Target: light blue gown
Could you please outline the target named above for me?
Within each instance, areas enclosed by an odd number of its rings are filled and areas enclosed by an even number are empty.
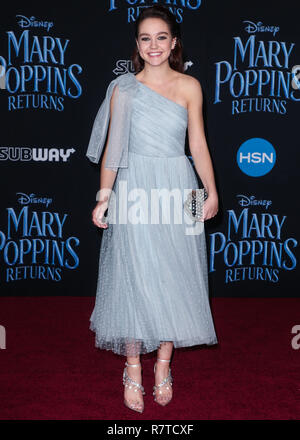
[[[165,341],[172,341],[175,348],[204,344],[210,345],[218,343],[215,331],[209,303],[207,260],[204,223],[191,221],[183,209],[183,203],[190,189],[199,187],[193,167],[185,153],[185,141],[188,117],[186,108],[165,97],[137,80],[134,74],[128,73],[112,81],[108,87],[106,97],[95,121],[87,156],[94,162],[98,160],[108,122],[110,97],[115,83],[130,92],[131,102],[128,123],[120,120],[113,126],[115,131],[119,123],[122,128],[123,155],[126,159],[118,170],[113,189],[115,197],[110,198],[108,213],[108,228],[103,230],[100,252],[98,280],[95,305],[90,320],[90,329],[95,332],[95,345],[101,349],[111,350],[120,355],[134,356],[154,351]],[[169,192],[177,188],[177,203],[172,197],[155,199],[150,191],[156,188]],[[93,148],[98,148],[97,159],[91,157]],[[164,208],[169,199],[170,217]],[[101,132],[101,148],[99,137],[96,141],[96,132]],[[151,213],[157,220],[151,223]],[[178,203],[179,190],[182,200]],[[181,214],[182,222],[177,221]],[[119,216],[122,211],[122,223]]]

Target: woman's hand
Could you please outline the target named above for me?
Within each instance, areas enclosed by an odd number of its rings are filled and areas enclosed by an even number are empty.
[[[107,223],[104,223],[102,222],[104,214],[108,207],[108,197],[107,195],[104,199],[98,202],[92,213],[92,220],[94,224],[98,227],[106,229],[108,227]]]
[[[203,208],[203,221],[207,220],[213,217],[217,214],[218,210],[218,198],[217,194],[213,193],[210,193],[204,203]]]

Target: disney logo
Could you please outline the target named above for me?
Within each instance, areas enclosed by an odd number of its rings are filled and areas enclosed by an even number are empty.
[[[47,197],[38,197],[33,193],[29,195],[22,193],[16,193],[16,194],[21,196],[17,199],[20,204],[22,205],[35,204],[45,204],[47,208],[48,206],[48,205],[52,203],[52,199]]]
[[[272,203],[272,201],[270,200],[257,200],[253,195],[249,197],[240,194],[236,196],[239,198],[239,204],[244,207],[247,206],[265,206],[267,210],[268,208]]]
[[[247,23],[249,24],[245,26],[245,30],[249,33],[262,32],[273,32],[273,37],[279,31],[280,27],[278,26],[265,26],[261,23],[263,22],[257,22],[256,24],[250,21],[246,20],[244,20],[243,23]]]
[[[16,17],[20,17],[20,19],[18,22],[21,28],[37,27],[41,27],[46,28],[48,32],[52,28],[54,23],[49,21],[35,20],[37,19],[33,16],[29,18],[26,17],[22,15],[16,15]]]

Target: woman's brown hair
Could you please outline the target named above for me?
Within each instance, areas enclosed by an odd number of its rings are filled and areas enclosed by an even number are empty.
[[[138,39],[138,34],[139,26],[142,21],[147,18],[159,18],[165,21],[167,24],[171,33],[172,38],[176,37],[176,43],[175,47],[171,52],[169,58],[169,63],[171,68],[179,72],[184,73],[183,52],[183,46],[180,33],[180,28],[176,20],[174,15],[166,7],[159,5],[155,5],[144,9],[138,17],[135,23],[135,38]],[[136,44],[131,58],[136,74],[144,68],[144,61],[139,54]]]

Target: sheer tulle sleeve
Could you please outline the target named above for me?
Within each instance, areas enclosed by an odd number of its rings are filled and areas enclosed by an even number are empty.
[[[110,120],[111,118],[111,124],[107,147],[107,153],[105,167],[117,171],[119,167],[128,167],[128,147],[130,130],[132,103],[132,99],[136,89],[136,82],[131,74],[124,74],[111,81],[107,88],[106,95],[98,111],[94,122],[86,155],[91,162],[98,163],[104,148]],[[113,113],[110,116],[110,103],[112,94],[115,87],[116,87]]]

